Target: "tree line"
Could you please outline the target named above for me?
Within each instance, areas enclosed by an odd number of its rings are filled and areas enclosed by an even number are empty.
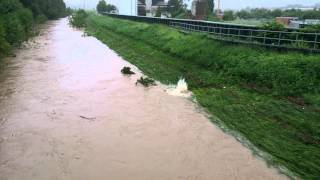
[[[12,47],[20,44],[33,34],[33,28],[36,23],[41,23],[49,19],[56,19],[62,17],[66,15],[66,6],[63,0],[1,0],[0,3],[0,57],[7,55]]]
[[[233,20],[237,18],[244,19],[270,19],[283,16],[284,17],[297,17],[300,19],[320,19],[320,9],[303,10],[299,9],[284,9],[286,10],[278,9],[272,9],[274,10],[263,8],[254,8],[252,9],[245,9],[238,11],[236,11],[228,10],[224,12],[224,20]]]
[[[189,18],[191,15],[191,11],[187,9],[187,6],[186,1],[182,0],[168,0],[168,10],[170,13],[172,17],[177,18]],[[207,7],[206,14],[207,17],[212,16],[214,13],[214,4],[215,6],[214,0],[205,0],[204,2],[206,3],[205,7]]]
[[[96,8],[97,12],[101,13],[105,12],[110,13],[114,13],[118,12],[118,11],[117,7],[111,4],[107,4],[105,0],[100,0],[99,3],[98,3]]]

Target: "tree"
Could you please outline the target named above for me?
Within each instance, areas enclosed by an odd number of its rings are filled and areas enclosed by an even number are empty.
[[[242,19],[247,19],[252,18],[252,17],[249,11],[245,10],[241,10],[237,12],[236,15],[238,17]]]
[[[107,4],[105,0],[100,0],[97,6],[97,8],[96,8],[98,13],[108,12],[107,13],[115,12],[117,11],[117,7],[111,4]]]
[[[214,5],[214,0],[207,0],[208,6],[208,15],[213,15],[214,13],[214,9],[215,3]]]
[[[161,17],[161,10],[159,6],[156,11],[155,17]]]
[[[9,43],[6,41],[5,36],[5,31],[3,23],[1,19],[0,20],[0,58],[8,53],[8,52],[10,48]]]
[[[183,0],[169,0],[168,3],[168,8],[170,9],[168,9],[172,16],[174,17],[179,14],[183,12],[184,11],[184,7]]]
[[[20,0],[23,5],[32,11],[35,18],[39,16],[43,16],[44,15],[49,19],[56,19],[62,17],[66,15],[66,6],[63,0]]]
[[[223,20],[227,21],[231,21],[236,19],[236,18],[233,11],[231,10],[226,10],[228,11],[224,11]]]
[[[106,12],[107,10],[107,4],[105,0],[100,0],[96,8],[98,13]]]
[[[275,18],[276,17],[281,17],[282,15],[282,10],[280,9],[275,9],[270,12],[271,16],[271,17]]]
[[[111,4],[108,4],[107,7],[106,12],[111,13],[116,13],[118,11],[117,7]]]

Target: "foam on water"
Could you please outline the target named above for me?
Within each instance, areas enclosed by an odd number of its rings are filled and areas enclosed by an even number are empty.
[[[169,88],[167,90],[168,94],[175,96],[186,97],[190,97],[192,92],[188,91],[188,86],[185,80],[186,79],[181,78],[178,82],[177,85],[173,85],[169,86]]]

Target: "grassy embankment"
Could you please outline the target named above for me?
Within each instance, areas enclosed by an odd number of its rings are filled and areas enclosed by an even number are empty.
[[[256,147],[273,157],[266,158],[269,164],[284,166],[296,175],[306,179],[320,179],[320,173],[320,73],[320,55],[307,55],[292,52],[284,53],[264,49],[228,44],[211,40],[200,34],[192,34],[186,35],[168,27],[160,25],[153,25],[94,15],[90,15],[87,21],[86,31],[95,36],[130,62],[136,65],[146,74],[166,84],[175,83],[181,77],[185,77],[198,102],[214,116],[211,120],[219,125],[237,133],[246,138]]]

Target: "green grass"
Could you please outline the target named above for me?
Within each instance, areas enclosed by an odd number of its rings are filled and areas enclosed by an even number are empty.
[[[137,66],[147,75],[166,84],[176,83],[180,77],[185,77],[199,104],[213,115],[212,121],[221,126],[225,126],[231,131],[236,132],[247,139],[257,148],[271,155],[271,159],[265,156],[268,163],[278,166],[283,166],[290,170],[293,174],[304,179],[320,179],[320,100],[319,92],[320,66],[320,56],[297,53],[284,53],[263,49],[254,50],[254,48],[237,45],[227,44],[208,39],[202,35],[195,34],[185,35],[165,26],[140,23],[106,17],[92,15],[88,18],[86,31],[99,39],[127,60]],[[291,172],[283,172],[290,176]]]

